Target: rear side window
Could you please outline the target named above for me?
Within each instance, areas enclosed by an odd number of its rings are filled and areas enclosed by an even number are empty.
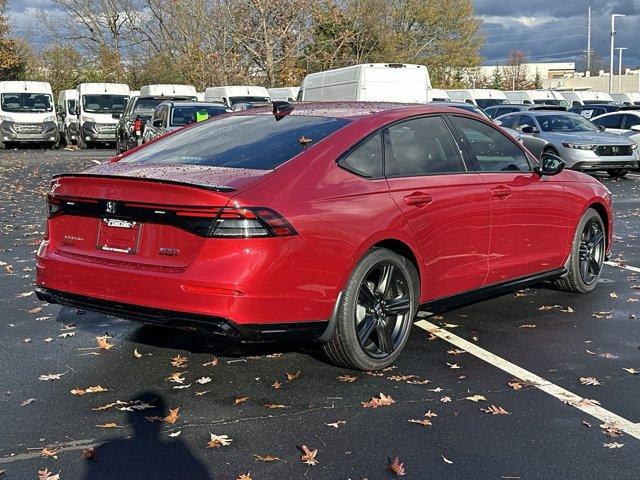
[[[268,170],[273,169],[282,164],[349,123],[349,120],[339,118],[306,116],[291,114],[277,121],[273,115],[239,115],[220,117],[192,126],[176,134],[163,138],[128,156],[121,162],[164,164],[184,164]]]
[[[532,127],[537,128],[535,121],[531,116],[527,115],[521,115],[517,123],[516,130],[521,131],[522,131],[523,127]]]
[[[630,130],[632,127],[636,126],[640,126],[640,116],[638,116],[630,114],[625,114],[624,117],[622,124],[622,129]]]
[[[507,114],[509,115],[502,116],[498,118],[498,119],[503,127],[513,129],[514,127],[515,129],[514,124],[519,115],[516,114]]]
[[[380,178],[383,174],[382,136],[382,135],[377,133],[360,145],[352,152],[338,162],[339,165],[355,174],[369,178]]]
[[[610,115],[597,119],[593,120],[593,123],[598,126],[605,128],[620,129],[622,121],[622,115],[614,114],[615,115]]]
[[[530,171],[531,167],[524,152],[504,135],[496,129],[481,122],[468,118],[454,117],[454,122],[464,135],[471,150],[478,162],[481,171],[492,172],[525,171]]]
[[[413,176],[466,171],[460,152],[448,128],[441,117],[435,116],[409,120],[392,126],[387,129],[388,139],[388,145],[385,154],[385,172],[387,176]]]

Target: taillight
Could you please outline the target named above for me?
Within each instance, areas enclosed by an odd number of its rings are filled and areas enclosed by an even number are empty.
[[[56,213],[60,210],[60,203],[58,199],[49,194],[47,196],[47,214],[48,218],[50,218]]]
[[[267,208],[236,208],[224,207],[218,214],[209,233],[208,237],[235,238],[278,237],[296,235],[297,233],[293,227],[280,215],[276,212]]]

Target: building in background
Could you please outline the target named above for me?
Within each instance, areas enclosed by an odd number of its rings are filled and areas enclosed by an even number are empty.
[[[553,62],[551,63],[524,63],[520,66],[525,72],[526,77],[532,79],[538,75],[542,80],[562,78],[568,75],[573,75],[575,72],[575,62]],[[490,78],[495,74],[495,70],[508,68],[508,65],[500,65],[488,65],[479,67],[479,74],[485,77]]]

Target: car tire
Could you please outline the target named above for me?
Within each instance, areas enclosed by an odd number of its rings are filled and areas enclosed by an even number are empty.
[[[607,173],[610,178],[617,179],[621,179],[625,177],[629,172],[629,170],[619,169],[615,170],[607,170]]]
[[[418,272],[414,264],[406,258],[385,248],[374,248],[363,257],[353,271],[339,299],[335,315],[336,327],[333,337],[322,348],[326,356],[334,363],[344,367],[366,371],[379,370],[388,366],[395,361],[406,344],[415,315],[419,307],[420,281]]]
[[[577,293],[586,293],[592,291],[596,286],[602,270],[606,249],[606,231],[602,218],[595,209],[590,208],[585,213],[577,226],[572,245],[571,253],[566,266],[567,273],[555,281],[555,286],[561,290]]]

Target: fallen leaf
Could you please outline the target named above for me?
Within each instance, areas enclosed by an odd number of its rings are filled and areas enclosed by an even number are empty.
[[[201,365],[205,367],[210,366],[215,366],[219,363],[219,359],[215,357],[209,362],[204,363]]]
[[[408,422],[413,423],[419,424],[426,427],[427,426],[431,426],[432,424],[432,422],[430,420],[426,419],[409,419]]]
[[[342,424],[346,424],[346,422],[340,420],[333,423],[327,423],[324,425],[330,426],[336,428],[340,428],[338,427]]]
[[[38,306],[40,307],[36,307],[29,310],[28,311],[29,314],[34,314],[42,312],[43,308],[44,307]]]
[[[178,407],[174,409],[169,409],[169,413],[164,419],[165,422],[171,424],[175,424],[179,416],[179,413],[180,407]]]
[[[624,368],[623,366],[623,370],[624,370],[631,374],[636,375],[640,373],[637,369],[633,368]]]
[[[283,409],[288,407],[282,404],[267,403],[267,404],[263,405],[267,408],[272,409]]]
[[[210,432],[210,439],[207,443],[207,448],[218,448],[222,446],[228,446],[232,443],[233,439],[230,438],[226,435],[215,435]]]
[[[77,388],[76,388],[70,391],[73,395],[80,396],[87,394],[100,393],[108,391],[109,390],[99,385],[96,386],[90,387],[89,387],[85,389]]]
[[[16,298],[24,298],[30,296],[34,293],[34,291],[30,291],[28,292],[21,293],[17,295],[16,294]]]
[[[555,309],[561,309],[562,307],[562,305],[545,305],[538,308],[539,311],[547,311]]]
[[[452,461],[448,459],[442,455],[441,456],[445,463],[449,464],[453,464],[453,461]]]
[[[181,432],[179,429],[178,431],[174,432],[168,434],[169,437],[173,437],[174,438],[180,436]]]
[[[58,335],[59,338],[65,338],[72,337],[78,332],[74,331],[70,331],[72,332],[64,332]]]
[[[174,367],[179,368],[183,368],[187,366],[188,360],[187,358],[180,355],[176,355],[178,356],[173,357],[171,363]]]
[[[496,415],[508,415],[511,414],[502,407],[500,407],[493,405],[489,407],[481,410],[482,411],[489,414]]]
[[[607,436],[612,437],[617,437],[623,435],[623,432],[618,426],[615,422],[611,423],[608,422],[603,424],[599,425],[600,427]]]
[[[168,377],[164,380],[175,383],[183,384],[186,379],[182,376],[187,372],[174,372]]]
[[[237,397],[234,401],[234,405],[239,405],[247,401],[250,397],[249,396],[246,396],[242,397]]]
[[[38,473],[38,480],[60,480],[60,475],[59,473],[54,475],[47,469],[43,470],[39,470]]]
[[[458,369],[462,368],[456,363],[453,363],[453,364],[447,362],[447,366],[448,365],[450,369]]]
[[[114,346],[115,345],[109,343],[108,340],[110,337],[106,336],[96,336],[96,341],[99,348],[103,350],[107,350],[107,351],[113,348]]]
[[[309,465],[314,466],[320,462],[316,458],[318,451],[317,449],[311,450],[305,445],[303,445],[299,448],[302,450],[303,454],[301,457],[302,462]]]
[[[431,383],[431,381],[427,379],[423,379],[425,380],[409,380],[406,382],[407,384],[416,385],[425,385],[429,383]]]
[[[399,457],[395,457],[392,462],[388,465],[389,470],[397,476],[402,476],[406,475],[406,471],[403,464],[401,463],[400,462]]]
[[[301,135],[299,138],[299,143],[304,146],[308,145],[307,144],[312,142],[312,139],[304,137],[304,135]]]
[[[142,356],[143,355],[139,353],[137,349],[134,349],[133,353],[131,354],[136,358],[141,358]]]
[[[464,399],[469,400],[474,402],[485,401],[487,400],[484,396],[480,395],[472,395],[474,396],[467,397]]]
[[[618,298],[617,294],[614,292],[612,292],[608,295],[612,298]]]
[[[96,425],[96,427],[101,428],[107,429],[118,428],[125,428],[123,427],[118,425],[114,422],[107,422],[109,423],[99,424],[101,425]]]
[[[96,449],[93,447],[91,447],[87,449],[84,449],[82,453],[82,457],[87,460],[96,460]]]
[[[596,386],[601,385],[601,383],[594,377],[580,377],[579,380],[581,384],[585,385]]]
[[[58,452],[52,449],[47,448],[49,447],[45,447],[41,450],[40,454],[42,457],[49,458],[53,458],[57,459],[58,457],[57,456]]]
[[[432,418],[433,417],[437,417],[438,415],[430,410],[423,415],[426,417]]]
[[[465,353],[468,353],[464,350],[458,349],[454,349],[452,350],[448,350],[447,352],[448,354],[457,355]]]
[[[273,388],[276,389],[280,389],[282,384],[278,381],[276,380],[272,385]]]
[[[250,477],[250,472],[247,472],[247,473],[239,475],[237,479],[235,480],[252,480],[251,475]]]
[[[174,389],[183,389],[190,388],[191,384],[186,384],[188,385],[178,385],[171,387]]]
[[[196,380],[196,382],[200,384],[206,384],[211,382],[211,377],[202,377]]]
[[[69,372],[62,372],[64,373],[56,374],[46,374],[40,375],[39,380],[43,381],[47,381],[58,380],[64,375]]]
[[[301,372],[299,371],[292,373],[287,372],[286,375],[288,380],[290,381],[294,380],[298,378]]]
[[[358,377],[353,375],[343,375],[336,377],[339,381],[343,382],[352,383],[356,381]]]
[[[603,444],[603,446],[610,449],[621,448],[625,445],[615,442],[610,442],[612,443],[607,443]]]
[[[519,328],[526,328],[531,329],[536,328],[536,324],[522,324],[524,325],[520,325]]]
[[[279,457],[267,454],[268,455],[255,455],[256,461],[267,462],[284,461],[279,458]]]
[[[381,406],[389,406],[396,402],[391,396],[388,396],[383,393],[380,393],[380,398],[373,397],[367,402],[362,402],[363,407],[368,408],[377,408]]]
[[[417,376],[415,375],[395,375],[388,377],[389,380],[401,382],[399,381],[406,381],[411,380],[417,378]]]
[[[451,397],[447,396],[444,396],[439,400],[443,403],[447,403],[452,401]]]
[[[21,402],[20,406],[23,407],[28,405],[34,402],[35,400],[34,398],[30,398]]]

